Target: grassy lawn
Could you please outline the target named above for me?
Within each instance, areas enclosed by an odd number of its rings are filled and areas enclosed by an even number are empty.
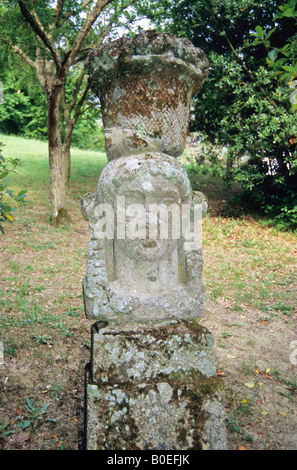
[[[37,208],[40,204],[46,210],[49,218],[50,211],[49,190],[49,177],[48,148],[47,143],[18,137],[4,135],[0,137],[5,146],[2,153],[6,157],[20,158],[22,161],[22,166],[18,171],[19,177],[16,176],[14,186],[17,189],[27,189],[30,201]],[[96,184],[99,175],[106,162],[106,158],[104,153],[73,149],[71,153],[72,157],[72,164],[71,185],[69,189],[69,195],[68,199],[70,208],[76,198],[80,199],[81,196]]]
[[[3,155],[21,158],[23,164],[11,183],[11,190],[27,189],[30,205],[16,213],[16,223],[7,227],[5,235],[0,237],[1,272],[0,276],[0,339],[4,346],[4,364],[0,365],[0,449],[81,449],[83,445],[84,405],[84,369],[90,358],[90,330],[92,323],[84,317],[81,281],[85,274],[88,236],[88,226],[78,210],[79,199],[87,192],[94,190],[101,170],[107,161],[103,153],[72,149],[72,174],[67,196],[67,205],[72,221],[69,226],[54,228],[49,225],[50,212],[47,143],[10,136],[0,136],[0,140],[5,144]],[[237,218],[223,217],[220,208],[227,192],[221,181],[196,176],[192,186],[203,191],[209,199],[210,210],[203,224],[204,280],[206,299],[205,312],[202,321],[215,335],[219,374],[226,378],[226,416],[229,448],[268,449],[297,448],[296,429],[296,365],[290,359],[293,350],[291,345],[296,338],[297,249],[296,234],[281,232],[268,225],[265,220],[249,216]]]

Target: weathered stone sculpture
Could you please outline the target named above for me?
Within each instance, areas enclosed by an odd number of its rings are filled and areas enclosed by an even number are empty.
[[[110,321],[145,320],[157,320],[173,318],[196,318],[201,316],[203,308],[202,263],[201,248],[198,242],[192,250],[181,229],[174,240],[170,232],[165,240],[149,238],[130,240],[125,232],[119,237],[119,219],[115,224],[110,240],[98,238],[99,209],[106,204],[113,208],[112,216],[119,213],[119,202],[123,201],[126,207],[140,203],[145,209],[144,217],[149,218],[149,206],[165,204],[169,208],[173,203],[174,209],[170,225],[176,226],[182,219],[182,208],[186,211],[193,203],[191,186],[186,172],[176,159],[184,151],[188,127],[190,104],[194,93],[200,90],[208,72],[208,62],[203,52],[195,48],[186,40],[178,40],[171,35],[148,32],[138,36],[133,40],[125,38],[110,44],[90,55],[87,66],[91,85],[101,100],[108,163],[102,173],[95,194],[87,195],[80,205],[89,222],[91,235],[89,246],[88,269],[84,284],[84,294],[87,317]]]
[[[87,273],[83,283],[86,317],[97,320],[92,330],[92,355],[87,387],[87,449],[225,449],[224,413],[221,402],[221,381],[216,375],[212,335],[197,322],[203,312],[202,255],[198,226],[204,208],[194,200],[188,176],[177,158],[184,150],[188,127],[190,105],[193,95],[200,90],[208,73],[208,60],[203,52],[184,39],[178,39],[169,34],[149,31],[140,34],[133,39],[124,38],[101,47],[89,55],[86,66],[91,88],[100,97],[108,162],[101,175],[95,192],[87,194],[80,203],[81,212],[89,222],[90,234],[88,253]]]

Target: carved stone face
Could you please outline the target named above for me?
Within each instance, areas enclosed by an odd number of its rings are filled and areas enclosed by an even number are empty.
[[[164,259],[170,255],[177,245],[177,239],[173,238],[172,222],[174,224],[174,216],[167,210],[171,206],[174,211],[174,215],[180,219],[181,196],[175,184],[167,180],[162,176],[153,176],[147,175],[145,179],[141,177],[136,177],[131,186],[131,182],[128,181],[122,184],[120,194],[125,197],[126,211],[126,215],[125,219],[126,223],[126,238],[122,240],[115,239],[115,242],[122,251],[136,260],[152,261]],[[133,234],[133,228],[137,228],[136,233]],[[136,216],[139,220],[139,224],[136,223]],[[134,190],[134,185],[139,187]],[[136,237],[132,240],[133,235]]]
[[[143,154],[134,157],[110,162],[101,177],[98,192],[103,195],[104,201],[110,203],[114,207],[114,212],[118,214],[119,206],[117,205],[120,199],[124,204],[125,237],[118,239],[119,227],[115,226],[115,246],[125,255],[140,261],[155,261],[164,259],[169,256],[176,247],[181,234],[180,225],[181,204],[191,202],[191,193],[190,184],[186,173],[173,158],[167,157],[164,161],[164,156],[149,158]]]

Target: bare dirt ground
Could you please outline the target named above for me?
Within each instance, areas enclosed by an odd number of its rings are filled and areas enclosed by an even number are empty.
[[[84,450],[84,381],[85,367],[90,359],[90,330],[92,323],[84,317],[81,281],[85,274],[88,228],[77,208],[78,198],[73,201],[71,226],[55,230],[49,226],[43,211],[38,208],[28,208],[31,222],[29,230],[20,223],[7,230],[1,249],[1,285],[0,338],[4,346],[4,358],[0,367],[0,449],[5,450]],[[208,238],[211,234],[210,227],[217,227],[220,221],[215,214],[208,220],[209,228],[205,235],[204,257],[206,285],[206,302],[204,315],[201,322],[212,331],[215,338],[218,374],[224,378],[226,394],[225,405],[229,450],[297,450],[297,419],[296,398],[297,346],[296,307],[293,303],[288,315],[271,315],[266,320],[263,311],[246,302],[245,308],[238,309],[234,308],[234,299],[223,292],[214,298],[213,278],[225,260],[218,258],[214,248],[219,241],[215,238],[207,244]],[[296,261],[296,237],[276,236],[284,238]],[[296,277],[290,278],[290,289],[296,289]],[[215,284],[225,283],[221,273]]]
[[[209,302],[206,306],[202,323],[212,331],[216,340],[216,350],[218,371],[225,379],[227,424],[228,434],[228,450],[240,449],[259,450],[297,450],[297,414],[295,389],[296,385],[296,365],[290,363],[290,356],[294,350],[289,347],[296,338],[296,318],[289,325],[278,319],[269,324],[259,322],[259,315],[254,310],[249,310],[239,318],[237,313],[233,314],[227,306],[219,306]],[[218,345],[222,343],[222,334],[226,343],[223,348]]]

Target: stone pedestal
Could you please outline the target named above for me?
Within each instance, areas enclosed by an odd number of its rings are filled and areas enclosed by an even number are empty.
[[[92,358],[87,387],[87,449],[92,450],[209,450],[225,449],[226,437],[224,422],[224,410],[222,400],[222,383],[216,372],[213,350],[213,338],[209,331],[194,321],[166,321],[159,324],[157,328],[149,324],[128,324],[124,326],[102,327],[103,323],[94,325],[92,335]]]
[[[208,73],[208,60],[203,52],[184,39],[178,39],[168,33],[142,32],[133,39],[123,38],[99,48],[88,57],[86,68],[92,90],[97,94],[101,102],[108,162],[101,174],[95,192],[86,194],[79,205],[82,213],[89,222],[90,233],[86,276],[83,282],[84,304],[87,318],[96,320],[92,332],[92,350],[91,365],[87,381],[87,449],[138,449],[142,450],[225,449],[225,433],[220,379],[216,376],[212,335],[197,323],[203,312],[202,256],[200,222],[207,205],[202,197],[195,199],[187,173],[178,160],[185,147],[192,96],[200,90]]]

